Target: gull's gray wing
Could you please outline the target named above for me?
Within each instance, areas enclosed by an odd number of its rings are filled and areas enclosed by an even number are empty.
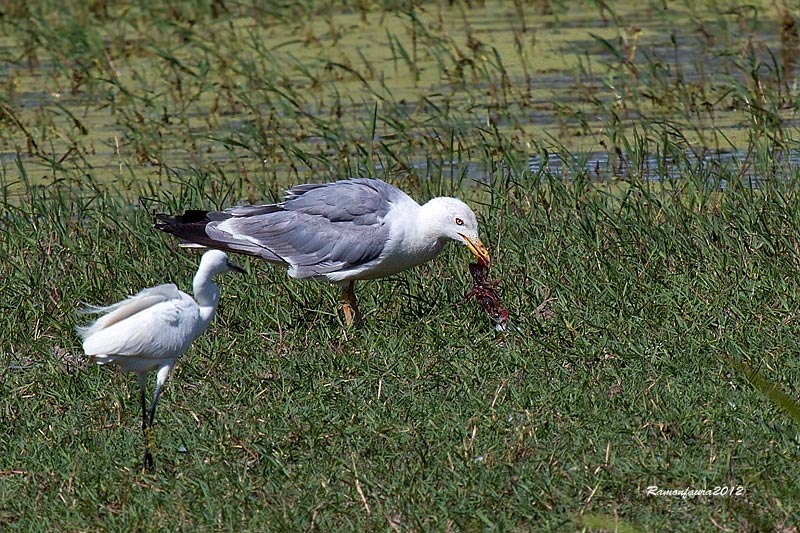
[[[368,179],[355,179],[323,184],[310,184],[297,186],[289,190],[283,202],[271,205],[235,207],[224,212],[228,219],[210,221],[205,228],[206,235],[215,241],[228,244],[230,248],[248,249],[247,253],[260,256],[269,261],[285,263],[290,266],[290,275],[297,278],[323,277],[327,274],[356,267],[378,259],[383,251],[390,232],[386,217],[393,204],[408,197],[402,191],[381,181]]]

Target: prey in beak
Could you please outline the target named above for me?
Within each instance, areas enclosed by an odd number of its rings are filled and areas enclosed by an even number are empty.
[[[476,258],[481,266],[486,267],[490,266],[490,258],[488,250],[477,236],[474,240],[464,234],[458,233],[464,240],[465,244],[469,250]]]

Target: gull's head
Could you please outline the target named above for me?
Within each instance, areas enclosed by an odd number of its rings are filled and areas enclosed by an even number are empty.
[[[455,198],[445,197],[439,197],[431,200],[425,205],[432,223],[440,233],[441,237],[463,243],[480,262],[488,266],[489,262],[489,252],[480,239],[478,233],[478,223],[474,212],[463,202]]]
[[[240,267],[230,262],[226,253],[219,250],[209,250],[203,254],[200,264],[199,269],[209,272],[212,276],[216,274],[232,271],[240,273],[246,272]]]

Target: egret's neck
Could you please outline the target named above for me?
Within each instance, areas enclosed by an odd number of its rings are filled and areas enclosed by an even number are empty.
[[[205,271],[198,271],[193,280],[193,288],[194,296],[200,308],[201,317],[206,324],[212,319],[219,301],[220,295],[218,287],[212,280],[213,273]]]

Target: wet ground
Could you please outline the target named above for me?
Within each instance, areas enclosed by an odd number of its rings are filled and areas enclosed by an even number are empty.
[[[742,174],[764,171],[736,167],[748,157],[754,138],[771,140],[782,164],[795,165],[797,31],[794,13],[768,3],[756,8],[687,7],[659,3],[615,3],[614,10],[589,2],[568,8],[548,2],[486,4],[441,3],[409,9],[299,11],[295,16],[243,8],[195,20],[180,14],[127,11],[79,15],[37,11],[6,17],[4,37],[0,41],[1,113],[0,175],[6,184],[90,177],[97,182],[135,182],[138,176],[176,176],[195,172],[263,174],[275,183],[368,173],[379,177],[408,174],[485,181],[500,153],[524,160],[532,172],[568,177],[662,179],[680,173],[658,149],[668,136],[688,163],[728,166]]]

